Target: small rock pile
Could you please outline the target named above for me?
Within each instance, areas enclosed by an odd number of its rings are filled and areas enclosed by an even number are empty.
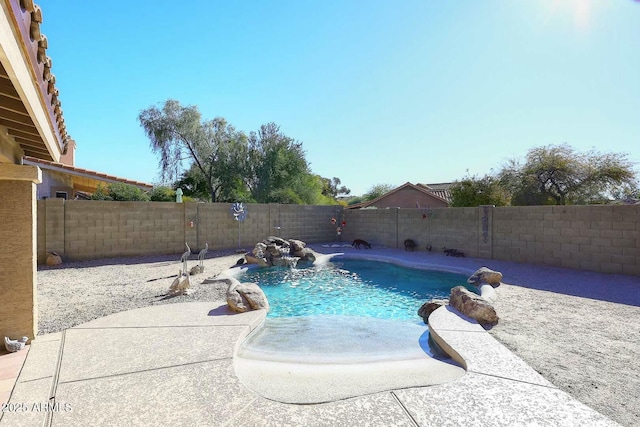
[[[480,295],[474,293],[462,286],[457,286],[451,289],[449,300],[442,300],[434,299],[422,305],[418,311],[418,315],[422,317],[425,323],[428,323],[428,318],[430,314],[438,308],[444,305],[448,305],[454,308],[462,314],[475,320],[483,326],[491,327],[498,323],[499,318],[493,306],[497,296],[494,288],[499,286],[503,277],[502,273],[490,269],[486,267],[482,267],[467,279],[468,283],[473,285],[479,290]]]
[[[245,254],[246,263],[255,264],[263,267],[276,266],[287,266],[291,258],[295,258],[295,262],[302,261],[313,262],[316,258],[314,253],[310,248],[306,248],[306,243],[302,241],[294,239],[290,239],[286,240],[275,236],[270,236],[264,240],[256,244],[252,252]]]

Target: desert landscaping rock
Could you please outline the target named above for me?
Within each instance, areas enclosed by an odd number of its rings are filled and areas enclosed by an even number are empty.
[[[480,296],[471,292],[462,286],[457,286],[452,288],[449,300],[449,305],[468,317],[474,319],[484,326],[492,326],[498,323],[499,318],[493,306],[486,300]]]
[[[51,252],[47,254],[46,263],[46,265],[51,266],[57,266],[62,264],[62,261],[61,256],[54,252]]]
[[[238,313],[248,312],[246,311],[263,309],[268,310],[269,306],[266,296],[260,287],[255,283],[241,283],[236,281],[234,284],[233,282],[227,291],[227,303],[231,310]]]
[[[484,283],[489,284],[495,287],[499,286],[503,278],[502,273],[497,271],[492,270],[486,267],[482,267],[467,279],[467,282],[475,286],[479,286]]]
[[[418,311],[418,315],[423,318],[424,323],[428,325],[428,319],[430,314],[440,307],[448,304],[448,300],[439,299],[436,299],[426,302],[420,307]]]

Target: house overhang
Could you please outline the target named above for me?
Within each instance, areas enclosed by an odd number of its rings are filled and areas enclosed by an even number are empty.
[[[18,160],[24,155],[47,160],[58,161],[68,139],[55,83],[55,77],[51,72],[51,60],[46,54],[47,38],[39,32],[42,15],[40,8],[30,0],[0,0],[0,135],[2,145],[11,145],[18,154]],[[0,162],[15,162],[16,158],[9,158],[8,150],[0,150]]]
[[[64,174],[70,177],[72,181],[74,190],[89,193],[94,193],[100,185],[104,186],[111,183],[122,183],[132,185],[137,187],[143,191],[148,191],[154,188],[152,184],[132,180],[102,173],[72,166],[43,160],[34,158],[25,158],[22,164],[40,167],[44,171],[50,171]]]

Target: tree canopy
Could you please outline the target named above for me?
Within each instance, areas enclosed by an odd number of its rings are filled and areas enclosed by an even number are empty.
[[[461,180],[454,183],[450,189],[452,207],[462,207],[486,205],[504,206],[509,203],[509,196],[507,192],[496,178],[490,175],[486,175],[480,178],[476,176],[468,176]]]
[[[149,201],[150,197],[138,187],[128,184],[115,182],[105,185],[99,185],[91,197],[92,200],[115,201]]]
[[[383,183],[381,184],[376,184],[371,187],[363,196],[363,201],[368,201],[373,200],[387,193],[395,188],[395,186],[388,184]]]
[[[499,173],[499,178],[503,186],[512,192],[512,205],[551,204],[562,205],[571,204],[602,203],[611,197],[612,193],[622,186],[631,185],[636,179],[632,164],[624,153],[601,153],[593,149],[585,153],[576,152],[571,146],[566,144],[535,147],[529,150],[523,164],[512,158]]]
[[[229,202],[233,201],[267,203],[326,204],[336,204],[335,195],[326,193],[325,178],[312,174],[301,143],[284,134],[276,123],[263,124],[258,131],[247,134],[237,130],[220,117],[207,121],[203,120],[197,107],[192,106],[184,107],[176,100],[167,100],[161,108],[152,106],[140,112],[138,119],[150,141],[153,151],[160,155],[160,166],[163,180],[172,180],[174,189],[180,187],[185,195],[215,202]],[[331,182],[337,186],[341,182],[337,177]],[[349,190],[343,187],[334,191]]]
[[[150,140],[153,151],[160,154],[160,166],[163,180],[177,180],[185,168],[185,161],[189,160],[201,174],[212,202],[216,202],[224,192],[228,190],[228,183],[237,179],[242,175],[242,162],[234,157],[242,155],[242,151],[237,149],[246,137],[228,124],[224,118],[219,117],[204,122],[197,107],[193,106],[184,107],[176,100],[167,100],[161,109],[154,106],[140,112],[138,119]]]
[[[477,206],[482,204],[507,205],[554,205],[603,203],[612,198],[633,197],[637,192],[638,184],[632,164],[624,153],[602,153],[592,149],[586,153],[577,152],[568,144],[535,147],[529,150],[523,162],[510,158],[498,173],[477,177],[467,177],[451,186],[452,206]]]

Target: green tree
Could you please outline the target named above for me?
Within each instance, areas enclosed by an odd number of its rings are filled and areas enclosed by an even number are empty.
[[[636,181],[626,184],[618,188],[612,192],[612,197],[614,200],[632,202],[637,202],[640,198],[640,182]]]
[[[353,196],[355,197],[351,197],[347,202],[347,205],[350,206],[356,204],[358,204],[364,201],[363,196]]]
[[[450,187],[451,199],[451,207],[470,207],[484,205],[506,206],[509,202],[509,197],[506,189],[501,186],[499,180],[490,175],[486,175],[480,179],[476,176],[468,176],[459,181],[457,181]]]
[[[91,199],[94,200],[128,201],[150,201],[150,197],[139,188],[135,186],[123,183],[111,183],[105,186],[99,185],[96,191],[92,195]]]
[[[219,117],[204,122],[197,107],[193,106],[184,107],[176,100],[167,100],[161,109],[153,106],[140,112],[138,119],[150,140],[153,151],[160,154],[160,164],[163,181],[172,181],[178,179],[189,163],[184,163],[189,161],[201,174],[213,203],[233,192],[228,186],[241,183],[244,163],[242,145],[246,137],[229,125],[224,118]]]
[[[172,184],[173,189],[177,190],[178,188],[182,189],[184,196],[188,196],[201,201],[210,201],[211,196],[205,179],[201,171],[193,163],[190,168],[184,171],[179,179]]]
[[[377,198],[387,193],[395,188],[392,184],[376,184],[371,187],[363,196],[363,201],[369,201]]]
[[[559,205],[592,203],[605,201],[621,188],[636,181],[633,165],[624,153],[601,153],[593,149],[581,154],[568,145],[563,145],[552,145],[532,148],[528,152],[524,164],[520,164],[517,160],[511,159],[499,174],[500,181],[512,194],[512,205],[553,204]]]
[[[169,187],[165,186],[155,186],[148,194],[151,201],[171,202],[176,200],[176,194],[175,190]]]
[[[341,185],[341,181],[338,177],[333,177],[332,179],[320,177],[322,184],[322,194],[331,198],[336,199],[340,194],[349,195],[351,192],[351,190],[345,186]]]
[[[247,172],[244,178],[253,200],[259,203],[280,203],[313,204],[318,200],[322,190],[322,183],[310,171],[301,143],[283,134],[275,123],[270,123],[262,126],[258,132],[252,132],[249,136],[246,166],[243,170]]]

